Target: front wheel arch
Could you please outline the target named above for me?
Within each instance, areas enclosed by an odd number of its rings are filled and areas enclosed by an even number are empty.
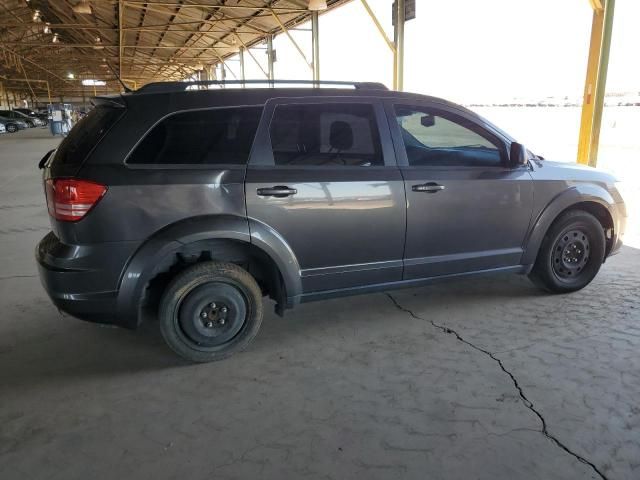
[[[524,242],[524,251],[521,263],[524,265],[533,266],[545,236],[556,220],[564,213],[573,209],[585,211],[595,216],[603,226],[607,243],[607,256],[613,247],[614,231],[614,220],[611,212],[613,207],[614,201],[605,189],[595,185],[581,185],[565,191],[554,198],[542,211],[535,220]]]

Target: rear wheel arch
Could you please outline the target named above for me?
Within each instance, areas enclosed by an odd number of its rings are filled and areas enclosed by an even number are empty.
[[[223,262],[238,265],[251,274],[259,285],[264,295],[268,296],[276,302],[280,313],[285,308],[287,289],[281,272],[276,262],[265,252],[256,246],[248,242],[230,238],[212,238],[182,244],[161,259],[154,267],[145,284],[140,305],[152,309],[156,307],[161,296],[167,286],[176,275],[196,264],[206,262]]]
[[[279,245],[278,237],[270,238],[261,235],[255,242],[249,230],[249,223],[246,217],[230,215],[217,215],[190,218],[165,227],[140,245],[121,273],[117,296],[117,313],[124,327],[136,328],[142,320],[143,305],[153,305],[159,298],[159,291],[168,284],[169,280],[185,267],[201,261],[212,261],[231,262],[249,268],[259,281],[266,295],[273,297],[277,304],[277,312],[281,314],[290,303],[290,298],[299,294],[301,283],[297,260],[288,256],[292,254],[286,245]]]

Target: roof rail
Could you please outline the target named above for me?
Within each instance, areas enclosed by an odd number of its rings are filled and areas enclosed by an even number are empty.
[[[206,81],[182,81],[160,82],[150,83],[136,90],[134,93],[166,93],[186,90],[190,87],[196,87],[219,86],[223,88],[226,86],[240,86],[265,85],[272,88],[284,85],[298,85],[311,87],[330,86],[344,87],[349,86],[359,90],[388,90],[384,84],[375,82],[358,82],[336,81],[281,80],[234,80],[230,81],[208,80]]]

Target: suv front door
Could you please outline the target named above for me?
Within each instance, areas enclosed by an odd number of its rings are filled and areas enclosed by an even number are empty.
[[[404,187],[402,177],[396,164],[388,126],[381,102],[377,99],[320,97],[273,99],[267,102],[246,174],[246,201],[249,222],[259,222],[283,239],[295,256],[299,265],[304,293],[332,290],[401,280],[406,216]]]
[[[464,112],[428,104],[407,105],[389,101],[386,106],[399,165],[404,176],[407,199],[407,232],[404,279],[415,279],[520,265],[524,241],[532,214],[533,186],[528,167],[511,168],[508,163],[507,143],[487,126]]]

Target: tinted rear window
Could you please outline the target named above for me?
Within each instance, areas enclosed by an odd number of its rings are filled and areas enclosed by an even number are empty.
[[[262,112],[262,107],[234,107],[208,110],[201,110],[176,113],[164,119],[153,128],[140,143],[128,159],[128,164],[193,164],[216,165],[222,164],[239,165],[246,164]]]
[[[57,150],[54,160],[56,163],[69,165],[82,163],[84,160],[118,118],[124,113],[124,109],[104,106],[98,106],[91,111],[73,127],[67,136],[61,143]]]

